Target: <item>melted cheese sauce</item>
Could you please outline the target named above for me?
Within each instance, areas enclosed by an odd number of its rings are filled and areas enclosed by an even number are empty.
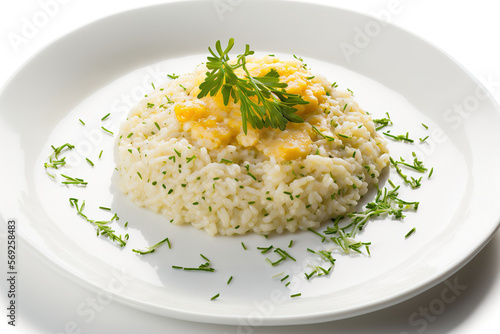
[[[224,104],[220,93],[200,99],[196,97],[199,92],[199,84],[205,80],[205,73],[200,74],[196,79],[196,87],[190,92],[186,100],[176,102],[174,109],[178,121],[190,132],[193,139],[202,142],[209,150],[229,145],[241,146],[258,150],[268,156],[272,156],[277,160],[292,160],[304,158],[310,153],[312,140],[316,135],[312,128],[324,120],[331,105],[327,101],[330,87],[324,87],[322,83],[298,60],[288,60],[284,61],[272,56],[258,57],[247,57],[247,68],[252,76],[263,76],[274,68],[280,76],[280,82],[287,83],[286,92],[299,95],[309,104],[294,106],[297,110],[296,114],[304,119],[303,123],[288,123],[284,131],[269,128],[255,129],[248,124],[246,135],[243,131],[239,103],[235,104],[231,99],[227,106]],[[243,78],[243,71],[239,69],[234,73]]]

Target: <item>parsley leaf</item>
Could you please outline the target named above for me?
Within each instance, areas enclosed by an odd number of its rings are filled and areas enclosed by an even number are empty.
[[[298,110],[292,106],[309,103],[299,95],[286,93],[285,89],[288,84],[279,82],[279,74],[275,69],[271,69],[268,73],[260,77],[252,77],[246,67],[246,56],[254,54],[247,43],[244,53],[238,56],[236,64],[229,64],[229,51],[234,47],[234,39],[230,38],[226,50],[222,49],[220,40],[216,42],[215,47],[217,54],[209,47],[208,49],[211,55],[207,57],[208,62],[206,64],[208,71],[205,80],[199,85],[200,91],[197,97],[201,98],[208,95],[213,96],[221,92],[224,105],[228,105],[231,97],[235,103],[240,102],[241,106],[242,124],[243,131],[247,135],[247,122],[255,129],[267,127],[284,130],[288,122],[302,123],[303,119],[294,113]],[[246,75],[242,78],[238,77],[233,71],[240,67]]]

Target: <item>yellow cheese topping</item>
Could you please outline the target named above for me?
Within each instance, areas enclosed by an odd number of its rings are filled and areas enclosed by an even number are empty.
[[[243,132],[239,103],[235,104],[231,101],[225,107],[220,92],[213,97],[209,96],[200,99],[196,98],[199,92],[199,84],[205,80],[205,73],[200,74],[196,81],[196,87],[189,92],[188,99],[176,103],[174,110],[178,121],[190,132],[193,139],[209,149],[214,149],[229,145],[241,146],[258,150],[268,156],[272,156],[278,160],[292,160],[306,157],[310,153],[312,140],[316,135],[311,127],[318,124],[329,106],[325,88],[298,60],[290,60],[284,61],[271,56],[263,57],[247,57],[247,68],[252,76],[263,76],[274,68],[280,76],[280,82],[287,82],[286,92],[300,95],[309,104],[294,106],[297,110],[296,114],[304,118],[304,123],[288,123],[284,131],[269,128],[253,129],[249,124],[247,134]],[[240,68],[234,72],[239,76],[244,76]]]

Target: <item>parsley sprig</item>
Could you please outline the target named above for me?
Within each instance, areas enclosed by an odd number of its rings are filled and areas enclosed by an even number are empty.
[[[228,53],[234,47],[234,39],[230,38],[226,50],[222,49],[220,40],[216,42],[215,47],[217,54],[209,47],[208,49],[211,55],[207,57],[208,62],[206,64],[208,71],[205,80],[199,85],[200,91],[197,97],[202,98],[208,95],[213,96],[220,91],[223,97],[224,106],[229,104],[230,96],[235,103],[240,102],[241,106],[242,124],[243,131],[247,135],[247,122],[255,129],[267,127],[284,130],[288,122],[302,123],[303,119],[294,113],[298,110],[292,106],[304,104],[308,104],[300,95],[287,93],[285,89],[288,84],[279,82],[279,74],[275,69],[271,69],[268,73],[260,77],[251,76],[246,66],[246,56],[254,54],[247,43],[244,53],[238,56],[236,63],[230,65]],[[243,69],[245,77],[241,78],[236,75],[234,71],[239,68]]]

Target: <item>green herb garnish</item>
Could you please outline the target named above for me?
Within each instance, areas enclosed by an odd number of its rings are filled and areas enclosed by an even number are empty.
[[[392,125],[393,123],[388,112],[386,112],[387,118],[373,119],[373,121],[374,123],[379,125],[375,130],[377,131],[389,125]]]
[[[255,51],[251,51],[249,45],[246,45],[245,52],[238,56],[235,64],[230,64],[228,54],[234,45],[234,39],[230,38],[226,50],[222,49],[220,41],[216,41],[215,48],[218,54],[214,53],[210,47],[208,49],[211,55],[207,57],[208,61],[206,65],[209,71],[204,82],[199,85],[200,91],[197,97],[202,98],[208,95],[214,96],[220,91],[222,93],[224,105],[228,105],[230,98],[236,103],[241,102],[242,127],[245,134],[247,134],[247,121],[254,129],[260,129],[268,127],[284,130],[288,122],[303,122],[302,118],[295,114],[297,110],[292,106],[309,103],[299,95],[286,93],[284,89],[288,84],[279,82],[279,74],[275,69],[271,69],[267,74],[261,77],[252,77],[246,67],[246,56],[253,55]],[[239,68],[243,69],[245,77],[241,78],[236,75],[234,71]]]
[[[207,262],[201,264],[197,267],[187,267],[173,266],[173,268],[178,269],[182,269],[188,271],[203,271],[214,272],[215,270],[214,268],[210,267],[210,261],[202,254],[199,255]]]
[[[171,248],[169,242],[168,237],[166,238],[154,245],[150,247],[147,247],[147,250],[141,251],[142,250],[132,249],[132,251],[141,255],[149,254],[155,252],[155,250],[163,244],[166,243],[170,246],[168,247]]]
[[[361,230],[368,220],[371,217],[383,215],[389,215],[397,219],[405,218],[403,211],[410,209],[417,210],[418,208],[419,202],[409,202],[398,198],[398,191],[400,187],[398,186],[389,191],[386,187],[382,190],[379,190],[374,201],[367,204],[366,206],[366,210],[361,212],[356,212],[349,214],[349,217],[353,218],[352,226],[353,226],[352,230],[345,234],[345,239],[341,234],[341,239],[346,240],[346,238],[353,238],[357,232]],[[338,233],[344,233],[341,228]]]
[[[415,141],[413,139],[409,138],[409,134],[408,132],[404,135],[393,135],[388,132],[383,132],[383,134],[395,140],[396,141],[404,141],[412,143]]]
[[[409,168],[422,173],[427,171],[427,167],[426,169],[423,165],[423,162],[418,160],[418,159],[415,152],[412,152],[412,156],[414,157],[413,164],[410,164],[406,162],[405,161],[401,156],[399,161],[394,161],[393,165],[394,164],[399,165],[402,165]]]
[[[102,126],[101,125],[101,129],[107,133],[113,136],[115,134],[113,132],[109,130]]]
[[[82,179],[80,178],[76,178],[68,176],[64,174],[60,174],[67,180],[60,182],[63,184],[70,185],[68,184],[77,185],[81,185],[86,186],[88,183]]]
[[[68,143],[66,143],[57,148],[52,145],[50,146],[53,150],[52,154],[48,157],[49,161],[48,163],[44,163],[44,166],[46,170],[46,173],[53,178],[55,178],[55,175],[50,174],[47,172],[47,168],[49,168],[58,169],[58,168],[66,165],[65,157],[61,158],[59,158],[59,154],[65,149],[72,150],[75,146]]]
[[[117,236],[112,228],[108,226],[114,219],[114,218],[108,221],[100,221],[89,219],[83,212],[85,205],[85,201],[82,202],[81,206],[78,205],[78,199],[74,198],[70,198],[69,201],[72,207],[73,207],[77,210],[77,214],[93,225],[96,229],[97,233],[97,236],[102,235],[107,236],[111,241],[115,242],[121,246],[119,247],[123,247],[126,245],[126,241],[122,239],[121,235]]]
[[[407,238],[413,234],[416,230],[416,228],[412,228],[405,236],[405,238]]]

